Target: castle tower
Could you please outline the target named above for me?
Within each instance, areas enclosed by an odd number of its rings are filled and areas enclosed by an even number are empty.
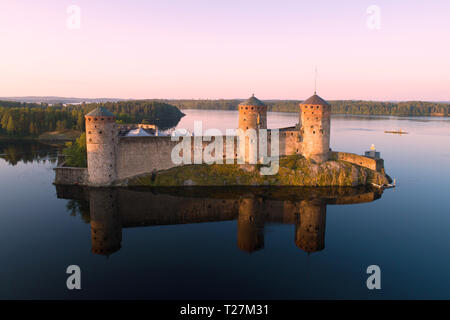
[[[239,104],[239,124],[238,128],[243,130],[252,129],[258,130],[259,129],[267,129],[267,106],[253,95],[249,99]]]
[[[314,200],[312,201],[302,201],[300,204],[300,214],[297,222],[295,226],[295,244],[301,249],[309,253],[323,250],[325,246],[325,233],[326,211],[326,204],[320,200]]]
[[[91,251],[96,254],[108,256],[121,248],[122,234],[122,227],[120,218],[118,211],[116,198],[117,196],[115,191],[113,190],[102,188],[91,188],[89,192],[90,222],[91,230],[91,243],[92,247]]]
[[[241,153],[244,157],[246,163],[256,164],[259,156],[258,153],[258,135],[259,129],[267,129],[267,106],[253,95],[250,98],[238,105],[239,117],[238,129],[241,129],[243,133],[246,133],[245,140],[245,144],[240,144],[239,148]],[[251,137],[251,131],[254,130],[255,136]]]
[[[118,134],[115,122],[115,115],[103,107],[99,107],[85,115],[86,125],[87,160],[89,179],[89,184],[93,186],[100,185],[110,185],[116,178],[115,155],[115,147]]]
[[[300,104],[300,117],[299,122],[301,126],[300,130],[303,140],[302,144],[303,156],[306,158],[311,159],[317,162],[324,162],[328,160],[330,156],[330,126],[331,106],[316,94],[315,94]]]
[[[239,203],[238,229],[237,240],[238,248],[249,253],[264,248],[264,236],[263,232],[264,222],[264,218],[262,215],[260,202],[252,195],[247,195],[242,198]]]

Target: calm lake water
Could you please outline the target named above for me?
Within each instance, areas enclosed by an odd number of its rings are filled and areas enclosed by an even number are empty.
[[[332,117],[331,147],[335,150],[362,153],[374,143],[384,159],[387,173],[396,178],[397,188],[378,193],[365,189],[250,189],[127,190],[57,188],[52,185],[57,148],[34,142],[0,142],[0,209],[2,221],[0,225],[0,298],[46,299],[99,298],[205,299],[270,299],[359,298],[363,299],[392,298],[450,298],[450,118],[403,118],[336,115]],[[185,110],[186,115],[177,127],[192,130],[194,120],[201,120],[204,128],[236,128],[238,112]],[[66,287],[66,267],[74,264],[80,266],[82,274],[82,291],[69,291]],[[295,125],[299,115],[286,113],[269,113],[267,125],[271,128]],[[366,268],[374,264],[381,267],[381,290],[368,290],[366,286]],[[410,133],[406,135],[385,134],[384,130],[401,129]]]

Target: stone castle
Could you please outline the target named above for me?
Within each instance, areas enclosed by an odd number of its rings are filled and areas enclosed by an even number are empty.
[[[100,107],[85,115],[86,124],[87,156],[88,169],[57,166],[55,184],[74,184],[96,186],[107,186],[126,179],[148,173],[169,169],[175,166],[171,158],[172,150],[179,142],[173,141],[171,136],[127,136],[120,132],[115,120],[115,115],[104,108]],[[279,128],[278,156],[301,155],[317,163],[324,162],[331,159],[346,161],[376,171],[384,171],[383,159],[341,152],[332,152],[330,145],[331,105],[316,94],[299,104],[299,122],[295,127]],[[238,128],[245,132],[252,128],[257,133],[263,129],[267,129],[267,106],[254,95],[240,104],[238,108],[239,115]],[[243,155],[246,163],[256,163],[259,159],[251,159],[252,155],[259,155],[258,142],[246,135],[245,144],[233,143],[234,150],[225,150],[224,142],[223,160],[236,160]],[[267,144],[269,150],[271,145],[272,130],[270,128],[267,132]],[[210,142],[201,141],[202,152]],[[193,156],[196,145],[192,143],[190,148]],[[224,140],[231,137],[223,136]],[[233,136],[235,143],[238,138]]]

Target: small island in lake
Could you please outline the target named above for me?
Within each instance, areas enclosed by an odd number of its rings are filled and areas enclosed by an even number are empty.
[[[276,129],[267,129],[267,106],[253,95],[239,105],[238,131],[245,134],[242,140],[239,135],[200,135],[177,137],[148,134],[142,129],[139,134],[130,134],[117,125],[115,115],[102,106],[85,115],[86,128],[87,168],[66,167],[64,159],[60,159],[56,172],[55,184],[66,185],[85,185],[97,187],[110,186],[149,186],[160,187],[189,186],[308,186],[316,187],[335,186],[387,185],[393,181],[384,171],[384,162],[379,153],[374,150],[366,152],[364,156],[351,153],[332,151],[330,145],[331,105],[316,94],[299,104],[299,123],[292,127]],[[274,166],[276,162],[276,170],[269,174],[261,174],[264,170]],[[215,161],[204,160],[207,155]],[[179,158],[183,161],[174,161]]]

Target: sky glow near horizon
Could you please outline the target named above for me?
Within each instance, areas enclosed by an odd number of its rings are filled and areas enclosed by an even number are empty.
[[[254,93],[259,99],[305,99],[314,92],[314,68],[318,67],[318,94],[326,99],[411,100],[450,101],[450,1],[367,1],[363,0],[331,1],[242,1],[153,1],[85,0],[61,1],[1,0],[0,5],[0,96],[56,96],[98,98],[103,97],[126,98],[191,98],[196,99],[245,98]],[[381,10],[380,30],[373,30],[366,25],[369,15],[366,8],[376,4]],[[65,25],[69,15],[67,9],[71,4],[81,8],[80,29],[70,29]]]

